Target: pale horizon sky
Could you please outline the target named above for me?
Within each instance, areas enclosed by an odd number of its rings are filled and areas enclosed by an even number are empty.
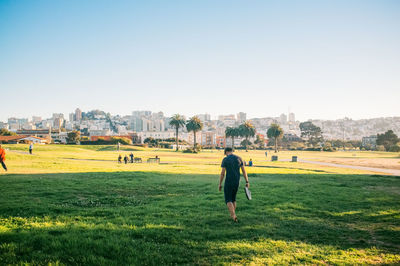
[[[215,117],[220,114],[246,112],[249,117],[273,117],[288,112],[289,107],[298,120],[316,119],[367,118],[400,116],[400,1],[342,1],[209,1],[55,1],[1,0],[0,5],[0,96],[1,104],[0,121],[6,121],[8,117],[50,117],[52,113],[64,113],[66,117],[78,107],[84,111],[100,109],[113,114],[127,115],[136,110],[162,111],[167,115],[179,113],[189,116],[206,112]]]

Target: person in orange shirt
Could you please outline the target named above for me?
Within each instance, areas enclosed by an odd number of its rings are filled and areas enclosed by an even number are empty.
[[[5,161],[5,151],[1,146],[0,144],[0,163],[5,170],[6,172],[7,170],[7,168],[4,161]]]

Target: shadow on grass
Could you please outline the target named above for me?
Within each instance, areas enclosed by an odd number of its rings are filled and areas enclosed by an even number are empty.
[[[257,174],[251,177],[252,201],[247,201],[241,187],[237,197],[238,206],[237,213],[241,222],[234,225],[230,220],[223,199],[223,194],[217,191],[218,175],[184,174],[169,174],[157,172],[124,172],[104,173],[91,173],[37,174],[31,175],[1,175],[0,180],[0,264],[27,262],[42,264],[58,261],[68,264],[150,264],[193,263],[208,264],[213,263],[251,261],[255,255],[263,257],[299,249],[309,253],[312,249],[316,256],[328,256],[332,250],[346,252],[352,249],[375,249],[382,254],[397,254],[400,250],[400,234],[398,229],[400,225],[400,201],[397,193],[400,189],[400,179],[392,177],[379,177],[366,175],[300,174]],[[287,244],[287,248],[277,248],[278,242]],[[299,260],[294,263],[308,262]]]

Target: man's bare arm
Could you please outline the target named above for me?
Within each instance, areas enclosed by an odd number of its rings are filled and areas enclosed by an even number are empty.
[[[225,176],[225,173],[226,169],[224,168],[222,168],[220,176],[219,187],[219,191],[221,191],[222,186],[222,182]]]
[[[242,165],[241,168],[243,175],[244,179],[245,177],[246,182],[246,186],[249,187],[249,181],[247,173],[245,169],[244,165]]]

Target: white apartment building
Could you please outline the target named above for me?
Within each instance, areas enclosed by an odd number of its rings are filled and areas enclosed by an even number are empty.
[[[171,131],[144,131],[140,132],[137,132],[137,134],[140,139],[142,144],[143,144],[145,139],[150,138],[150,137],[156,139],[162,139],[175,138],[175,132]],[[179,133],[180,140],[185,138],[181,138],[181,134],[183,133]]]
[[[66,144],[67,142],[67,134],[69,133],[65,132],[52,132],[51,135],[52,140],[56,143],[61,143]]]
[[[234,127],[236,124],[236,120],[228,119],[224,120],[223,122],[226,127]]]
[[[89,130],[89,135],[92,136],[111,136],[112,134],[111,130],[107,129],[92,129],[94,130]]]

